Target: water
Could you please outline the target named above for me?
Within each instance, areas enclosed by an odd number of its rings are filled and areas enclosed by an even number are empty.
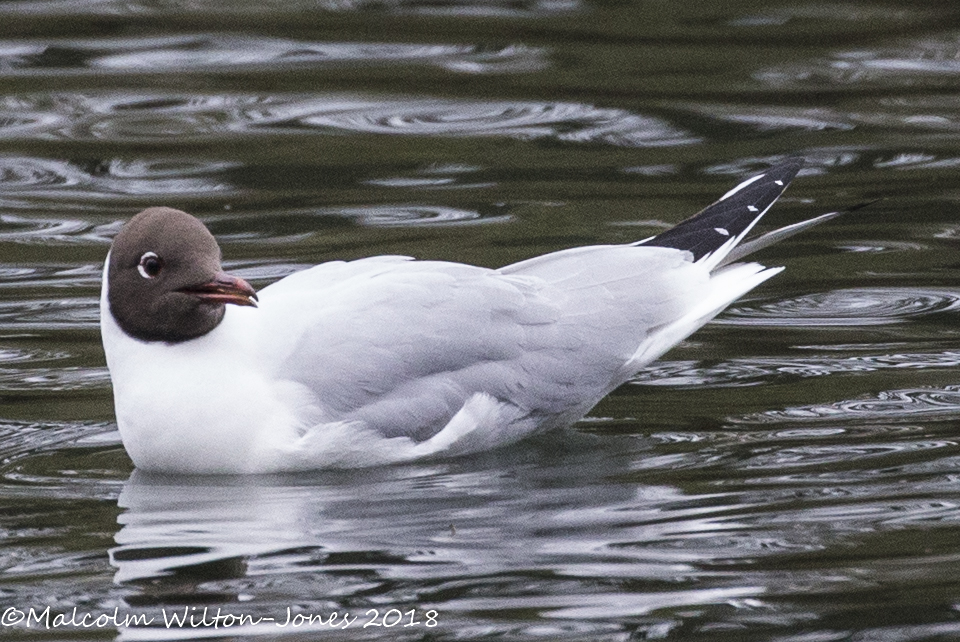
[[[50,607],[51,623],[7,627],[4,639],[173,640],[217,636],[300,640],[897,641],[960,639],[960,284],[957,171],[960,166],[960,13],[953,2],[605,2],[601,0],[234,2],[195,0],[16,1],[0,3],[0,609],[8,620]],[[467,458],[366,470],[257,478],[162,478],[135,473],[118,440],[97,326],[100,269],[112,235],[137,210],[160,203],[199,214],[221,241],[228,269],[260,285],[324,260],[392,253],[497,266],[563,247],[643,239],[695,212],[747,175],[791,154],[807,158],[807,167],[770,216],[773,226],[879,197],[883,201],[763,252],[759,259],[788,268],[613,394],[572,430]],[[73,622],[140,616],[140,623],[81,626],[52,620],[75,611]],[[165,626],[175,613],[189,622]]]

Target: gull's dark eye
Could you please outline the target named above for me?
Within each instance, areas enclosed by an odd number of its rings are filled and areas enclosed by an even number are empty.
[[[138,270],[141,276],[148,279],[153,279],[159,274],[163,267],[163,261],[158,255],[153,252],[146,252],[140,259],[138,266]]]

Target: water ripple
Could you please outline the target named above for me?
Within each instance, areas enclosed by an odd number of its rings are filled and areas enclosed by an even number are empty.
[[[691,104],[682,106],[685,110],[709,118],[746,127],[757,132],[769,132],[785,130],[801,130],[810,131],[833,130],[846,131],[868,127],[889,133],[900,131],[915,133],[960,131],[960,120],[957,116],[957,105],[944,101],[920,100],[900,101],[881,101],[880,110],[875,102],[869,105],[856,103],[839,108],[823,107],[795,107],[771,104]],[[955,159],[937,161],[932,154],[911,152],[897,155],[892,160],[875,162],[876,167],[915,168],[937,167]]]
[[[42,391],[47,392],[96,389],[108,388],[110,383],[109,373],[106,368],[78,367],[62,367],[58,368],[0,368],[0,392],[11,392]]]
[[[762,132],[796,129],[811,131],[830,130],[852,130],[855,126],[850,114],[825,107],[791,107],[779,105],[703,104],[686,104],[683,109],[711,118],[741,125],[745,125]]]
[[[806,509],[800,517],[804,523],[845,523],[850,522],[875,526],[879,524],[906,524],[919,522],[956,521],[960,520],[960,503],[948,501],[905,499],[898,501],[891,499],[886,501],[878,500],[851,505],[843,503],[833,506]],[[777,517],[775,521],[781,522],[797,516],[787,514]]]
[[[609,592],[603,593],[540,597],[515,597],[493,598],[471,597],[449,600],[444,607],[454,612],[466,610],[476,612],[526,611],[531,609],[544,611],[544,616],[558,618],[597,619],[620,617],[635,617],[648,614],[653,611],[717,603],[728,603],[733,599],[757,595],[764,591],[763,587],[734,587],[721,589],[674,591],[661,593],[645,592],[639,594],[613,593]]]
[[[394,206],[387,205],[329,209],[330,213],[355,220],[365,225],[376,226],[446,225],[454,224],[487,223],[505,222],[511,219],[510,215],[485,216],[476,211],[435,205],[404,205]]]
[[[114,141],[195,137],[201,138],[255,132],[302,134],[306,131],[431,136],[504,136],[523,139],[553,138],[560,141],[638,147],[682,145],[699,142],[698,138],[662,119],[613,108],[602,108],[583,103],[427,99],[368,98],[333,94],[317,95],[229,95],[123,94],[81,94],[15,96],[0,100],[0,111],[28,111],[44,115],[46,125],[16,130],[28,135],[76,140],[93,139]],[[76,183],[89,179],[84,173],[49,160],[32,171],[44,170],[55,177],[71,176]],[[69,118],[69,127],[60,123]]]
[[[19,264],[12,266],[0,264],[0,289],[17,289],[41,287],[70,288],[86,287],[98,288],[101,280],[102,263],[96,263],[78,266],[72,264],[64,265],[29,265]],[[5,238],[0,234],[0,239]]]
[[[201,70],[219,70],[247,67],[266,67],[273,69],[290,64],[335,65],[340,69],[345,64],[425,64],[456,72],[476,74],[529,72],[542,70],[547,64],[546,49],[519,44],[510,44],[498,47],[470,44],[426,44],[302,41],[278,38],[223,34],[201,34],[154,37],[72,40],[12,43],[0,49],[0,68],[26,73],[37,68],[48,74],[51,69],[90,69],[99,73],[110,72],[140,73]]]
[[[690,144],[699,140],[659,119],[631,113],[620,109],[606,109],[578,103],[476,102],[437,100],[409,100],[394,102],[369,102],[341,105],[298,118],[299,122],[310,126],[367,133],[445,136],[506,136],[524,139],[551,137],[568,142],[598,142],[627,146],[656,146]]]
[[[88,63],[91,68],[139,72],[185,70],[200,68],[224,68],[255,65],[275,68],[279,64],[302,63],[342,65],[346,63],[424,63],[453,71],[471,73],[494,73],[538,71],[546,66],[545,49],[516,44],[497,47],[461,44],[345,43],[307,42],[276,38],[215,35],[175,37],[145,42],[141,40],[111,41],[120,52],[91,58]],[[88,51],[101,49],[105,43],[98,41],[85,46]]]
[[[0,329],[9,331],[93,328],[99,326],[99,300],[93,297],[85,298],[38,299],[26,301],[0,301]]]
[[[727,419],[731,424],[763,424],[804,421],[908,420],[913,421],[918,416],[930,420],[948,419],[960,416],[960,386],[952,385],[939,388],[919,388],[884,391],[875,396],[832,403],[793,407],[780,410],[771,410]]]
[[[218,17],[251,14],[293,12],[299,17],[305,12],[314,12],[319,9],[328,12],[371,12],[398,15],[447,15],[452,16],[521,18],[546,17],[571,13],[583,7],[582,0],[445,0],[441,2],[426,0],[235,0],[225,4],[217,0],[176,0],[160,2],[152,0],[86,0],[82,2],[59,2],[47,0],[20,0],[10,7],[0,3],[0,14],[11,12],[18,14],[55,14],[68,9],[70,15],[105,15],[113,17],[119,15],[168,15],[173,12],[209,13]],[[30,53],[30,46],[12,43],[10,49],[25,49]]]
[[[31,157],[0,156],[0,189],[5,195],[63,199],[64,195],[85,196],[89,199],[103,200],[114,196],[145,195],[200,194],[211,192],[222,192],[234,189],[220,174],[236,164],[219,161],[206,161],[198,159],[164,158],[138,159],[110,159],[86,166],[66,161]],[[69,225],[84,225],[72,221]]]
[[[234,188],[219,175],[228,169],[239,166],[237,162],[211,161],[198,159],[168,158],[125,160],[116,158],[107,163],[103,169],[102,176],[98,177],[98,190],[131,195],[157,195],[230,191]]]
[[[874,442],[866,444],[811,445],[786,448],[764,453],[758,453],[738,465],[741,470],[764,469],[777,470],[788,467],[822,466],[832,464],[843,464],[848,465],[855,461],[911,452],[948,449],[956,449],[957,442],[945,440],[929,441],[893,442]]]
[[[483,16],[507,18],[520,18],[543,17],[574,12],[583,8],[583,2],[579,0],[448,0],[440,3],[429,0],[344,0],[347,6],[362,8],[381,8],[385,6],[398,13],[410,13],[426,15],[443,15],[479,17]],[[326,0],[343,8],[340,0]]]
[[[75,445],[119,445],[119,436],[113,425],[95,422],[31,422],[0,420],[0,460],[6,466],[11,462],[33,454],[53,450],[66,444]]]
[[[734,359],[710,366],[703,366],[697,361],[678,361],[658,362],[642,370],[632,379],[631,383],[653,386],[686,387],[720,387],[753,384],[780,376],[807,378],[841,373],[864,372],[893,369],[957,368],[960,364],[960,352],[947,351],[936,353],[911,353],[855,356],[840,358],[768,358]]]
[[[885,288],[855,288],[816,293],[789,299],[749,305],[738,305],[727,310],[715,323],[732,325],[808,327],[886,325],[934,313],[956,310],[960,305],[960,291],[941,289],[930,289],[889,287]]]
[[[882,253],[923,251],[930,248],[922,243],[903,241],[883,240],[885,241],[859,241],[854,244],[840,245],[839,248],[850,252],[865,253],[873,253],[877,254]]]
[[[845,85],[881,84],[888,89],[898,86],[915,86],[926,79],[935,82],[941,79],[952,79],[960,70],[960,35],[947,34],[940,36],[933,36],[892,46],[836,52],[830,59],[821,59],[810,63],[786,65],[766,69],[757,73],[755,77],[761,82],[778,88]]]
[[[46,131],[54,130],[65,126],[69,121],[66,115],[51,113],[34,113],[12,112],[8,106],[4,105],[0,110],[0,138],[14,138],[21,137],[27,134],[35,134]]]
[[[25,363],[35,363],[45,361],[54,361],[66,358],[70,355],[65,352],[55,352],[39,350],[27,350],[3,346],[0,346],[0,364]]]
[[[0,187],[5,193],[54,187],[66,187],[80,185],[89,181],[90,176],[75,166],[65,161],[26,157],[0,157]]]
[[[120,227],[117,223],[98,225],[76,219],[55,219],[43,217],[27,217],[10,214],[0,214],[0,241],[24,243],[35,243],[44,245],[85,243],[108,244]],[[25,272],[20,274],[0,273],[5,277],[25,276]],[[12,269],[32,271],[19,265]]]
[[[253,219],[248,214],[220,215],[207,220],[220,242],[239,243],[295,243],[324,232],[325,219],[346,219],[363,226],[380,227],[404,226],[402,227],[488,224],[505,222],[512,219],[511,214],[499,213],[496,209],[489,212],[430,204],[382,204],[378,205],[327,207],[304,209],[260,212],[261,218]],[[222,226],[226,231],[218,230]]]

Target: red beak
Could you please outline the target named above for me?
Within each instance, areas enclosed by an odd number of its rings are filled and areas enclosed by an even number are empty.
[[[243,279],[221,272],[216,275],[213,280],[203,284],[182,289],[179,291],[198,297],[204,302],[229,304],[256,307],[258,298],[256,292],[252,286]]]

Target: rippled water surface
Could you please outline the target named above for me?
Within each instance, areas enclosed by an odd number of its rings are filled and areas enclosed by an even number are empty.
[[[4,639],[172,640],[217,637],[354,640],[666,640],[818,642],[960,639],[960,94],[960,4],[942,1],[607,2],[602,0],[138,0],[17,0],[0,3],[0,502],[0,607]],[[787,269],[619,389],[573,429],[482,455],[414,465],[266,478],[165,478],[136,473],[119,442],[97,324],[100,269],[113,234],[138,209],[161,204],[193,211],[219,236],[228,268],[259,286],[322,260],[392,253],[496,266],[567,246],[643,239],[696,212],[750,173],[793,154],[808,164],[765,225],[783,224],[872,199],[882,201],[769,249],[757,258]]]

